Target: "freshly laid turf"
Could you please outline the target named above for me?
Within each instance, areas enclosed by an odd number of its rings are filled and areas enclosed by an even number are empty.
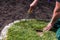
[[[27,20],[16,23],[10,27],[8,31],[6,40],[57,40],[55,35],[57,35],[55,33],[51,31],[45,32],[44,31],[42,36],[37,35],[36,29],[41,29],[46,26],[48,22],[44,21],[34,20],[28,20],[26,21]]]
[[[44,28],[47,24],[49,22],[46,21],[33,19],[31,20],[20,21],[19,23],[15,23],[14,25],[19,26],[19,25],[23,27],[28,28],[30,27],[34,29],[40,29],[40,30]]]

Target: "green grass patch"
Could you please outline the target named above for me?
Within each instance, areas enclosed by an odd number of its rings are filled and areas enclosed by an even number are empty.
[[[40,29],[44,28],[47,24],[49,22],[37,20],[26,20],[24,21],[23,21],[16,23],[10,27],[8,31],[6,40],[58,40],[56,38],[56,34],[55,33],[51,31],[45,32],[44,31],[43,36],[41,36],[37,35],[37,33],[35,29]]]
[[[22,21],[18,23],[13,24],[16,26],[20,26],[19,25],[23,27],[27,28],[31,27],[30,28],[38,29],[42,29],[49,23],[47,21],[39,20],[31,19],[33,20],[28,20]]]

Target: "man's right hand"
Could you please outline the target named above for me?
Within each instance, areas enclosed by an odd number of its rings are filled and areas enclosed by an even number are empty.
[[[49,31],[53,26],[53,24],[49,23],[48,24],[44,29],[43,27],[43,31]]]

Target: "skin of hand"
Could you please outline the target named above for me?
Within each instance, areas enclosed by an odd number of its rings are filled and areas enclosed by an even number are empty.
[[[43,31],[48,31],[52,28],[52,24],[50,22],[44,29],[43,27]]]

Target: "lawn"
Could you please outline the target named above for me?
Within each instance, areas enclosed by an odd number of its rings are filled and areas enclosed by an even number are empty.
[[[42,30],[48,23],[49,22],[45,21],[33,19],[34,20],[29,20],[21,21],[17,23],[15,23],[12,25],[11,26],[8,30],[7,35],[7,36],[6,40],[57,40],[56,37],[56,36],[55,32],[51,31],[45,32],[43,32],[42,36],[38,35],[36,30]]]

